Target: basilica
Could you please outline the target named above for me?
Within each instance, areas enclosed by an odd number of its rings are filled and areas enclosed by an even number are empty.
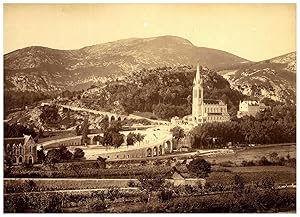
[[[219,100],[208,99],[204,99],[203,94],[203,78],[200,73],[201,72],[203,71],[198,64],[197,67],[196,75],[193,82],[193,92],[192,111],[192,115],[187,116],[183,118],[183,121],[186,122],[196,124],[200,124],[210,122],[223,122],[230,121],[230,117],[227,111],[227,106],[223,101]]]

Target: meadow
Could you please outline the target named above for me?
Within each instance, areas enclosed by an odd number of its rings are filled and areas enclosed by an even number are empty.
[[[263,145],[255,147],[249,147],[237,149],[236,148],[235,153],[223,155],[209,156],[204,156],[205,159],[211,162],[219,163],[227,161],[230,161],[234,163],[239,164],[243,161],[247,161],[254,160],[254,161],[259,160],[264,156],[268,157],[271,153],[276,152],[278,155],[278,157],[285,157],[289,154],[291,158],[296,158],[296,145],[294,144],[277,144],[273,145]]]
[[[249,167],[227,167],[228,172],[212,172],[207,179],[207,183],[214,184],[219,183],[225,185],[233,184],[232,183],[233,178],[236,174],[240,175],[244,179],[245,183],[250,184],[255,183],[260,180],[264,178],[269,178],[273,179],[276,185],[289,184],[296,183],[296,168],[283,166],[253,166]]]

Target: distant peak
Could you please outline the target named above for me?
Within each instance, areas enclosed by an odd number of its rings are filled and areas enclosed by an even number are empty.
[[[163,35],[165,36],[161,36],[146,38],[147,39],[163,40],[169,40],[175,42],[193,45],[190,41],[184,38],[177,36],[167,35]]]

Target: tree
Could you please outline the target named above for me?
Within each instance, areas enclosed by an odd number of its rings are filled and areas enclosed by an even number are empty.
[[[183,128],[182,128],[178,126],[175,127],[170,130],[172,133],[174,139],[175,137],[176,142],[177,140],[177,146],[178,144],[180,139],[184,138],[185,136],[185,134]]]
[[[119,133],[113,133],[112,138],[113,138],[112,143],[115,148],[119,148],[124,142],[124,135]]]
[[[73,158],[73,154],[68,150],[66,146],[62,146],[57,150],[59,151],[61,156],[60,159],[63,160],[71,160]]]
[[[113,143],[113,133],[108,131],[105,131],[104,133],[103,142],[106,147],[109,146],[111,146]]]
[[[141,134],[141,133],[137,133],[139,134],[136,134],[136,139],[138,142],[140,146],[140,141],[141,143],[144,139],[145,137],[146,136]]]
[[[44,152],[43,146],[42,145],[40,150],[37,150],[37,162],[40,163],[44,163],[46,160],[46,156]]]
[[[270,163],[266,157],[264,156],[262,157],[261,158],[258,163],[258,164],[262,166],[266,165],[270,165]]]
[[[59,162],[61,159],[61,154],[59,150],[57,149],[52,149],[48,151],[47,154],[46,159],[46,163],[50,164],[50,165],[54,166],[54,164]]]
[[[145,173],[137,178],[140,183],[139,188],[143,191],[145,191],[148,196],[147,201],[148,202],[149,202],[151,197],[151,193],[160,191],[162,188],[165,182],[165,180],[163,176],[159,174],[155,174],[154,171],[150,171],[152,172]]]
[[[106,131],[109,126],[109,120],[108,116],[106,116],[100,121],[100,125],[99,123],[101,129],[103,132]]]
[[[83,150],[80,148],[75,148],[75,150],[73,156],[74,159],[82,159],[83,158],[85,154]]]
[[[107,127],[107,131],[115,133],[119,133],[122,129],[122,126],[120,121],[111,121],[111,122],[108,128]]]
[[[88,119],[86,116],[85,118],[82,125],[81,130],[82,128],[82,138],[81,140],[82,144],[86,144],[88,141],[88,132],[89,134],[88,129],[89,126]]]
[[[4,166],[3,164],[4,170],[4,176],[6,177],[11,173],[13,162],[12,158],[10,154],[11,153],[4,152]]]
[[[130,132],[127,136],[126,143],[127,141],[127,145],[135,145],[133,144],[137,141],[136,137],[136,134],[132,132]]]
[[[97,159],[96,164],[97,168],[104,169],[106,168],[106,158],[102,158],[100,155]]]
[[[78,136],[81,134],[80,130],[81,132],[79,125],[77,125],[75,129],[75,133],[77,137]]]
[[[103,137],[99,135],[95,136],[93,138],[93,143],[95,143],[99,142],[99,144],[103,144],[104,142],[104,137]]]
[[[61,146],[60,148],[56,149],[52,149],[47,152],[46,161],[46,163],[48,163],[53,166],[54,166],[54,164],[65,160],[69,160],[72,159],[73,155],[65,146]]]
[[[202,158],[195,158],[197,159],[193,159],[187,166],[189,172],[197,176],[198,177],[203,178],[208,176],[208,175],[211,171],[211,164]]]
[[[48,124],[54,124],[58,123],[61,119],[60,115],[58,113],[58,107],[54,105],[52,106],[46,106],[42,107],[42,113],[40,114],[40,118],[43,123]]]
[[[273,163],[275,163],[279,161],[278,153],[277,152],[273,152],[270,154],[270,158]]]

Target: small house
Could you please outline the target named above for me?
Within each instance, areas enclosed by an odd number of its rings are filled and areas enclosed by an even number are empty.
[[[201,185],[203,189],[205,187],[206,181],[206,180],[202,178],[198,178],[192,177],[189,173],[185,172],[181,172],[175,167],[173,167],[173,171],[170,179],[169,180],[170,182],[174,184],[174,186],[184,185],[197,186]]]

